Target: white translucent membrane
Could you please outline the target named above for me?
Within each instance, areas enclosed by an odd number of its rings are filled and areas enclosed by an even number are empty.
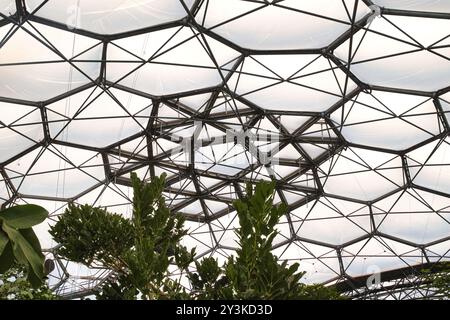
[[[419,245],[443,239],[450,234],[450,224],[448,223],[450,216],[448,209],[450,205],[450,200],[449,198],[418,190],[412,189],[406,191],[402,191],[388,197],[374,204],[372,208],[374,215],[375,224],[378,226],[378,230],[386,234],[394,236]]]
[[[337,126],[341,126],[343,136],[349,141],[358,144],[388,149],[399,150],[404,150],[432,137],[440,133],[442,126],[438,117],[436,108],[431,98],[401,94],[382,92],[372,92],[371,94],[361,93],[356,98],[334,112],[331,117]]]
[[[274,253],[279,259],[288,261],[290,265],[297,262],[300,263],[300,270],[308,272],[302,277],[301,281],[309,284],[316,283],[320,283],[334,279],[339,275],[339,263],[336,252],[335,250],[328,247],[313,244],[306,241],[296,241],[282,246],[274,250]]]
[[[416,11],[435,12],[445,12],[450,13],[450,2],[443,0],[373,0],[372,2],[377,5],[388,8],[395,9]]]
[[[1,13],[7,16],[13,15],[16,11],[16,8],[15,1],[11,0],[0,0],[0,13]],[[1,17],[0,20],[2,19]]]
[[[450,123],[450,93],[446,93],[440,97],[440,103],[447,119],[447,122]]]
[[[406,267],[419,264],[424,262],[424,258],[421,250],[405,244],[380,237],[373,237],[373,238],[362,240],[349,246],[345,247],[342,253],[342,259],[346,273],[352,276],[357,276]]]
[[[449,168],[450,164],[450,142],[449,137],[441,141],[437,140],[430,143],[407,154],[407,160],[411,177],[415,184],[450,195],[450,172]]]
[[[296,233],[299,237],[333,245],[342,245],[349,241],[367,234],[371,229],[370,225],[369,208],[358,203],[323,197],[317,201],[310,203],[309,206],[303,206],[292,211],[291,218]]]
[[[238,52],[207,36],[200,36],[189,28],[177,27],[154,32],[150,34],[145,34],[114,41],[108,50],[107,79],[120,84],[155,95],[164,95],[219,85],[230,70],[234,60],[239,56]],[[205,48],[211,48],[213,59]]]
[[[68,198],[73,197],[104,180],[104,171],[102,159],[100,155],[90,151],[66,147],[51,146],[47,148],[39,148],[23,156],[5,167],[5,170],[11,178],[11,181],[20,194],[48,197],[53,197]]]
[[[11,193],[5,182],[5,181],[0,180],[0,205],[1,205],[8,200],[11,195]]]
[[[448,75],[450,71],[450,49],[446,46],[448,42],[448,30],[450,30],[450,21],[443,19],[434,19],[418,17],[385,16],[374,20],[368,28],[368,32],[361,30],[353,37],[351,71],[362,81],[374,85],[424,91],[435,91],[449,86]],[[348,60],[349,46],[350,42],[348,40],[334,51],[335,55],[344,61]],[[432,53],[420,47],[431,49]]]
[[[328,1],[324,0],[314,1],[308,1],[286,0],[275,5],[271,4],[265,6],[263,2],[256,2],[232,0],[212,0],[203,3],[196,17],[196,21],[223,37],[230,40],[242,47],[252,49],[273,49],[277,50],[288,49],[298,49],[319,48],[327,46],[340,35],[350,28],[350,20],[346,9],[353,13],[354,1]],[[370,12],[370,8],[359,2],[356,14],[356,20],[360,19]]]
[[[355,199],[368,201],[376,199],[394,190],[403,186],[404,182],[401,158],[392,154],[354,148],[348,148],[348,149],[333,157],[320,166],[319,176],[324,188],[324,192],[332,194]]]
[[[5,44],[0,49],[0,71],[3,75],[0,79],[0,96],[17,99],[38,101],[48,99],[90,82],[99,77],[102,47],[99,41],[35,23],[31,24],[27,23],[23,26],[26,30],[19,28]],[[11,27],[7,25],[0,29],[1,39]],[[46,39],[56,46],[57,52],[51,50]],[[76,58],[70,64],[67,59]],[[24,48],[32,48],[32,50],[24,50]]]
[[[344,91],[346,77],[344,73],[333,64],[323,57],[318,55],[259,55],[246,58],[228,82],[228,88],[244,98],[266,109],[297,111],[307,111],[318,112],[327,110],[335,103],[341,99]],[[355,89],[357,85],[348,79],[347,93]]]
[[[184,0],[186,7],[185,9],[179,0],[98,0],[94,1],[84,0],[50,0],[36,12],[37,16],[53,20],[67,25],[73,27],[90,31],[101,34],[112,34],[125,32],[153,26],[172,21],[181,19],[187,15],[186,9],[190,9],[194,1],[192,0]],[[28,11],[32,12],[42,4],[44,0],[26,0]]]
[[[39,108],[13,104],[0,102],[0,106],[1,120],[4,125],[0,125],[0,163],[13,157],[31,147],[42,140],[44,136],[43,128],[41,123],[42,121]]]
[[[96,88],[86,90],[47,106],[50,132],[52,136],[59,140],[79,144],[87,144],[94,147],[105,147],[132,135],[136,133],[143,132],[146,127],[151,110],[151,100],[134,95],[120,90],[110,89],[106,92]]]

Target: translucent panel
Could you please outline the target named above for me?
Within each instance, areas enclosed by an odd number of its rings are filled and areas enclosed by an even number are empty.
[[[341,132],[348,141],[358,144],[396,150],[402,150],[410,147],[420,142],[439,134],[442,128],[433,101],[429,98],[382,92],[374,92],[370,94],[362,93],[358,95],[357,99],[349,102],[332,114],[332,119],[340,128]],[[395,132],[394,136],[391,132]]]
[[[266,4],[258,2],[249,2],[233,0],[212,0],[204,3],[196,17],[197,22],[226,38],[245,48],[258,49],[295,49],[320,48],[328,45],[340,35],[349,29],[349,17],[347,11],[353,12],[353,2],[347,0],[330,4],[329,1],[321,0],[312,2],[288,0],[278,4]],[[371,11],[362,3],[358,7],[356,13],[357,20]],[[277,23],[267,23],[270,21],[277,21]]]
[[[220,84],[223,78],[228,72],[226,64],[238,57],[239,53],[215,40],[208,37],[204,40],[189,28],[173,28],[156,32],[151,34],[152,41],[149,41],[150,34],[137,36],[115,41],[108,52],[107,78],[112,81],[156,95],[162,95],[191,90]],[[214,51],[214,59],[211,58],[206,50],[209,45]],[[137,55],[131,55],[121,47],[134,51]]]
[[[440,103],[446,116],[448,122],[450,123],[450,93],[449,93],[442,95],[440,99]]]
[[[342,196],[363,200],[374,200],[402,186],[403,182],[402,163],[399,157],[379,152],[363,150],[353,148],[342,152],[325,163],[321,167],[321,181],[324,187],[325,192]]]
[[[370,26],[369,32],[361,31],[354,36],[353,43],[357,44],[352,47],[351,71],[364,82],[375,85],[423,91],[435,91],[447,87],[449,83],[446,75],[450,73],[450,63],[448,59],[450,55],[448,48],[441,48],[441,42],[447,37],[450,26],[450,21],[444,20],[409,17],[396,17],[392,16],[374,20]],[[345,61],[348,59],[350,41],[349,40],[335,51],[336,56]],[[427,46],[427,50],[422,49],[422,46]],[[416,67],[411,68],[412,64]]]
[[[152,101],[123,91],[112,89],[106,92],[96,88],[94,89],[89,89],[47,106],[48,110],[48,118],[51,123],[49,125],[51,136],[59,140],[81,144],[87,144],[94,147],[105,147],[134,134],[145,130],[152,107]]]
[[[0,102],[0,112],[1,116],[0,129],[0,162],[6,161],[38,143],[44,136],[44,131],[41,122],[42,122],[40,110],[37,108]]]
[[[0,13],[5,14],[3,15],[9,16],[13,15],[16,11],[15,1],[11,0],[0,0]],[[1,21],[1,17],[0,19]]]
[[[411,251],[413,248],[408,246],[381,238],[375,238],[368,240],[363,240],[350,246],[346,247],[342,255],[343,262],[346,273],[352,276],[358,276],[368,274],[378,273],[384,270],[391,270],[408,266],[404,258],[402,259],[398,256],[405,252]]]
[[[100,72],[100,62],[102,48],[97,41],[81,36],[76,36],[60,30],[37,24],[26,25],[27,31],[19,28],[0,49],[0,69],[2,73],[0,80],[0,96],[25,100],[45,100],[58,95],[85,84],[98,77]],[[47,41],[58,41],[57,51],[50,48]],[[24,47],[32,46],[34,50],[23,50]],[[66,59],[75,58],[72,63],[66,63]],[[5,26],[0,29],[10,27]]]
[[[6,184],[5,181],[0,180],[0,205],[1,205],[9,199],[11,195],[11,193]]]
[[[420,148],[413,151],[407,155],[408,159],[408,164],[411,177],[414,183],[421,186],[434,190],[450,194],[450,170],[448,170],[450,163],[450,142],[448,138],[441,141],[434,141]]]
[[[450,13],[450,3],[444,0],[437,1],[435,0],[394,0],[396,1],[388,0],[373,0],[372,2],[377,5],[382,6],[388,8],[404,10],[420,11],[433,12],[446,12]]]
[[[21,194],[38,196],[66,198],[73,197],[92,186],[101,182],[104,178],[104,172],[102,158],[98,154],[89,151],[65,147],[55,147],[51,146],[45,149],[43,147],[31,152],[8,165],[5,169],[14,186]],[[70,185],[65,182],[70,180]]]
[[[429,203],[427,200],[433,200],[437,196],[427,193],[420,193],[413,191],[406,191],[393,195],[374,204],[373,212],[375,213],[374,219],[379,231],[418,244],[424,244],[444,238],[450,234],[450,224],[447,210],[440,211],[442,204],[444,209],[450,205],[450,201],[446,198],[442,198],[446,203],[440,203],[439,207],[433,206],[433,202]]]
[[[317,112],[327,110],[336,102],[341,99],[346,77],[344,73],[339,70],[334,70],[332,64],[324,58],[316,55],[289,55],[283,57],[276,55],[268,56],[254,56],[245,59],[228,82],[228,86],[241,96],[255,103],[264,108],[276,110],[305,111]],[[350,80],[347,85],[349,91],[357,86]]]
[[[280,247],[274,250],[274,253],[280,260],[287,261],[289,265],[296,263],[300,263],[299,270],[306,272],[306,274],[302,277],[301,281],[308,284],[320,283],[337,277],[339,273],[339,263],[334,251],[329,248],[311,244],[304,242],[296,241]]]
[[[109,34],[119,33],[148,27],[180,19],[187,15],[186,9],[191,7],[193,0],[183,0],[187,7],[185,9],[179,0],[112,0],[107,1],[103,0],[99,1],[77,0],[50,0],[36,12],[37,16],[57,21],[73,28],[88,30],[96,33]],[[25,2],[29,11],[33,11],[45,1],[41,0],[26,0]]]
[[[322,198],[313,204],[308,208],[304,206],[291,212],[294,216],[291,219],[295,228],[296,233],[299,237],[332,244],[335,245],[340,245],[364,235],[370,232],[370,221],[368,208],[360,204],[328,198]]]

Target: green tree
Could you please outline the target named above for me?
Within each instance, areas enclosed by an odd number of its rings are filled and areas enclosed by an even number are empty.
[[[98,292],[97,299],[334,299],[340,296],[334,291],[321,285],[309,286],[299,283],[303,273],[297,272],[299,264],[288,266],[286,262],[280,263],[271,251],[274,238],[277,234],[276,225],[287,209],[285,205],[273,206],[274,190],[274,183],[260,182],[253,188],[249,183],[246,198],[234,202],[241,226],[237,232],[239,249],[223,266],[219,266],[217,260],[211,257],[194,262],[195,251],[189,251],[179,243],[186,232],[183,227],[184,220],[181,216],[172,214],[166,206],[162,194],[165,182],[164,176],[155,178],[148,184],[141,181],[133,174],[131,178],[134,192],[132,218],[128,219],[99,208],[70,205],[50,232],[60,245],[58,252],[64,258],[90,266],[99,264],[114,271],[114,275]],[[170,277],[169,266],[175,265],[187,274],[192,289],[189,293],[182,287],[179,281]],[[189,268],[193,262],[197,268],[193,273]]]
[[[131,177],[134,193],[132,218],[127,219],[119,215],[110,213],[105,210],[86,205],[82,206],[71,205],[59,219],[55,226],[51,227],[50,233],[61,246],[58,250],[58,254],[69,260],[82,263],[90,267],[94,262],[114,271],[115,275],[114,279],[107,281],[97,295],[97,299],[180,299],[189,297],[185,289],[177,280],[170,278],[169,266],[174,263],[184,270],[193,260],[194,252],[189,252],[178,242],[187,232],[183,229],[184,219],[179,215],[172,215],[166,205],[162,194],[165,183],[165,176],[156,177],[148,184],[143,182],[133,173]]]
[[[45,275],[44,268],[44,258],[39,241],[34,232],[32,227],[44,221],[48,217],[48,212],[40,206],[30,204],[11,207],[4,210],[0,211],[0,274],[3,274],[17,264],[26,268],[27,272],[27,279],[35,289],[41,286]]]
[[[299,281],[305,273],[298,272],[299,263],[288,266],[286,261],[280,264],[277,258],[271,251],[274,239],[277,234],[276,225],[288,209],[285,205],[274,206],[273,201],[275,190],[275,182],[258,182],[254,188],[251,184],[247,184],[246,197],[234,202],[241,228],[236,231],[238,239],[239,248],[236,252],[236,257],[231,256],[223,268],[219,267],[217,260],[210,258],[205,258],[200,262],[196,262],[196,272],[188,275],[193,285],[194,293],[198,299],[214,299],[218,298],[233,299],[262,299],[266,300],[281,299],[337,299],[341,297],[334,289],[318,285],[307,286]]]

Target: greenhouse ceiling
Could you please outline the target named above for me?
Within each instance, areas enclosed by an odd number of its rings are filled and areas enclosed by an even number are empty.
[[[321,0],[309,1],[287,0],[98,0],[0,0],[0,205],[37,203],[52,212],[49,220],[36,228],[48,256],[57,260],[57,267],[50,277],[51,286],[61,294],[86,293],[108,275],[107,270],[85,268],[52,255],[56,244],[46,232],[69,202],[107,207],[111,211],[130,216],[132,195],[129,176],[134,171],[144,180],[165,172],[168,176],[165,197],[172,211],[186,215],[189,232],[183,243],[196,248],[200,256],[213,255],[224,260],[236,247],[234,230],[239,226],[231,201],[243,196],[246,181],[277,180],[276,202],[289,204],[289,213],[282,219],[274,251],[281,261],[299,262],[307,283],[334,283],[379,272],[450,260],[450,1],[413,0]]]

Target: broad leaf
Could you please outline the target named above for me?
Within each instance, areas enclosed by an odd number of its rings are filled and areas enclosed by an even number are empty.
[[[5,234],[0,228],[0,255],[1,255],[4,249],[9,242],[9,238],[8,238],[7,234]]]
[[[14,261],[14,257],[12,245],[10,241],[9,241],[0,255],[0,273],[3,273],[7,271],[13,265]]]
[[[29,266],[28,270],[27,279],[33,288],[38,288],[42,285],[43,281],[42,278],[38,277],[33,270],[31,266]]]
[[[28,228],[26,229],[22,229],[18,230],[22,235],[30,244],[35,251],[37,253],[43,258],[44,258],[44,254],[43,256],[42,251],[40,243],[37,237],[32,228]]]
[[[38,277],[43,278],[44,274],[44,269],[43,265],[44,263],[44,259],[41,252],[37,252],[32,245],[27,240],[19,231],[12,228],[5,223],[3,223],[3,229],[8,235],[13,244],[14,255],[22,265],[25,261],[23,260],[25,256],[27,262],[30,264],[32,269]],[[27,265],[27,263],[24,264]]]
[[[27,204],[8,208],[0,212],[0,220],[4,220],[10,226],[17,229],[22,229],[29,228],[42,222],[48,217],[48,212],[43,208],[37,205]]]

